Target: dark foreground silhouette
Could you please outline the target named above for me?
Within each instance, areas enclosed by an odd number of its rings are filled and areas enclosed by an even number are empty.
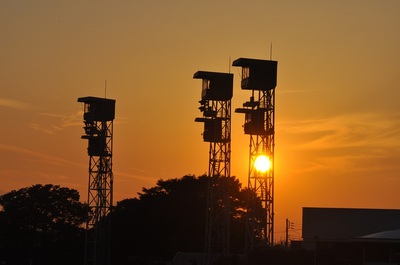
[[[176,253],[181,252],[202,253],[204,249],[207,189],[209,177],[203,176],[196,177],[189,175],[178,179],[159,180],[153,188],[143,188],[137,197],[123,200],[117,203],[112,212],[107,218],[111,218],[111,264],[117,265],[140,264],[166,264],[171,262]],[[86,219],[88,206],[79,201],[79,194],[76,190],[48,184],[46,185],[36,185],[7,193],[0,197],[0,205],[2,209],[0,213],[0,264],[83,264],[84,256],[85,235],[84,224]],[[244,239],[245,223],[244,214],[246,210],[245,198],[249,195],[249,191],[241,188],[241,184],[234,176],[227,180],[230,188],[231,218],[231,253],[242,254],[244,247]],[[310,260],[305,258],[304,253],[294,253],[278,247],[252,255],[252,264],[259,264],[292,264],[291,256],[297,255],[295,264],[307,264],[301,260]],[[241,264],[236,255],[231,261],[231,265]]]

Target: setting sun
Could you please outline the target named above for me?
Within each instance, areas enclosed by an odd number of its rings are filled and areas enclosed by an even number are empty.
[[[261,155],[257,157],[254,163],[254,165],[257,171],[264,172],[268,171],[271,167],[271,162],[268,157],[264,155]]]

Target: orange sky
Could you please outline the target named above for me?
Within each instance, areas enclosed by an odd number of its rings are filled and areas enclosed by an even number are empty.
[[[208,168],[208,144],[201,141],[202,125],[193,121],[202,114],[198,110],[202,83],[191,77],[199,70],[235,73],[233,110],[249,99],[249,91],[240,91],[240,68],[229,67],[229,61],[241,57],[269,59],[271,41],[273,45],[272,58],[278,61],[278,84],[276,91],[275,240],[282,240],[285,217],[300,226],[302,207],[318,206],[329,207],[400,208],[400,107],[400,28],[400,1],[208,1],[104,1],[89,2],[65,1],[0,1],[0,115],[2,123],[0,146],[0,193],[36,184],[52,183],[78,189],[84,201],[87,196],[88,167],[87,142],[79,138],[83,133],[82,105],[76,102],[78,97],[91,96],[104,97],[104,83],[107,78],[107,97],[116,99],[116,117],[114,127],[114,149],[115,201],[136,196],[142,187],[153,187],[158,179],[179,178],[186,174],[202,175]],[[232,113],[232,173],[246,185],[249,137],[242,131],[243,115]]]

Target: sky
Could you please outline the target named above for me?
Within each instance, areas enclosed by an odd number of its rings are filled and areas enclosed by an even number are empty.
[[[209,1],[159,0],[83,1],[0,1],[0,116],[2,121],[0,144],[0,194],[36,184],[54,184],[76,189],[80,192],[82,201],[87,199],[88,168],[87,141],[79,138],[83,133],[83,107],[76,98],[88,96],[116,99],[116,117],[114,123],[113,167],[114,177],[114,201],[136,197],[143,187],[153,187],[159,179],[179,178],[187,174],[202,175],[208,171],[208,144],[202,141],[202,124],[193,120],[203,115],[198,109],[201,96],[201,81],[192,77],[197,70],[234,73],[234,92],[232,108],[239,108],[250,98],[250,92],[240,89],[240,67],[230,67],[230,62],[238,58],[271,59],[278,61],[278,77],[276,90],[275,153],[275,240],[283,240],[286,217],[301,229],[302,207],[328,207],[400,209],[400,106],[400,0],[373,1],[287,1],[253,0]],[[243,131],[244,115],[232,112],[232,151],[231,174],[247,185],[249,138]],[[300,238],[301,230],[290,231],[292,237]]]

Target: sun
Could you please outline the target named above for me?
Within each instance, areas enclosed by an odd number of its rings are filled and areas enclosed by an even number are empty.
[[[259,155],[256,159],[254,163],[254,166],[256,170],[263,173],[269,170],[270,170],[271,166],[271,162],[267,156],[263,155]]]

